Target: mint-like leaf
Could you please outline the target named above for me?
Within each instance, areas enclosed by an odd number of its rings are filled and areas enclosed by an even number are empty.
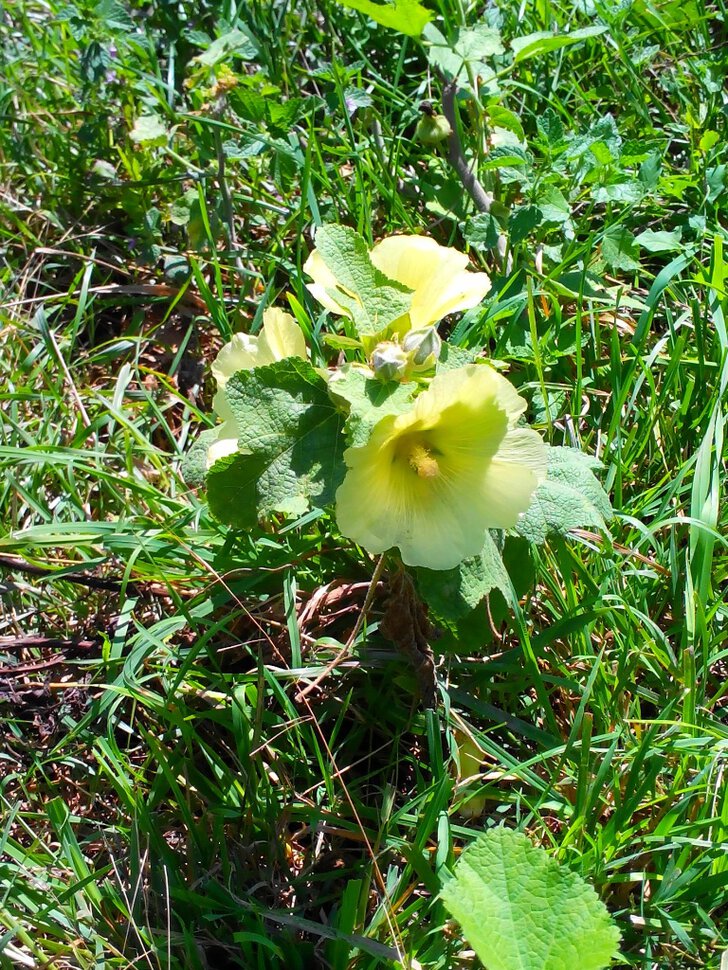
[[[639,249],[634,236],[626,227],[619,225],[612,225],[605,230],[602,239],[602,254],[608,267],[614,270],[621,270],[627,272],[632,272],[639,269]]]
[[[467,349],[455,346],[443,341],[440,357],[437,363],[436,372],[438,374],[448,371],[458,369],[472,363],[474,363],[479,353],[479,349]]]
[[[273,512],[301,515],[311,504],[322,506],[331,503],[345,471],[342,456],[344,441],[342,433],[343,417],[329,397],[326,381],[304,360],[289,358],[272,364],[235,374],[225,385],[225,395],[237,423],[239,453],[216,462],[207,477],[209,506],[214,515],[227,524],[240,528],[254,524],[258,517]]]
[[[408,312],[411,305],[411,290],[399,283],[390,279],[372,265],[366,241],[351,228],[335,225],[328,225],[320,227],[316,234],[316,250],[336,279],[338,285],[329,295],[350,314],[359,335],[375,336]]]
[[[602,466],[597,460],[576,449],[565,447],[550,447],[548,451],[548,471],[546,480],[537,488],[530,506],[520,518],[515,529],[518,534],[535,543],[543,543],[550,531],[566,533],[571,528],[591,526],[606,529],[605,522],[613,515],[609,498],[594,474],[594,470]]]
[[[455,876],[445,884],[441,894],[446,907],[461,925],[466,938],[488,970],[603,970],[617,954],[620,935],[607,910],[591,886],[574,873],[561,867],[543,849],[533,846],[524,834],[503,828],[496,828],[480,835],[462,855],[455,868]]]

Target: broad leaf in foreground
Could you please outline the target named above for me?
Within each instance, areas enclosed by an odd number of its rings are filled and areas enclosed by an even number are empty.
[[[607,910],[591,886],[574,873],[561,867],[543,849],[533,846],[524,834],[504,828],[496,828],[480,835],[461,857],[455,868],[455,876],[445,884],[441,894],[448,911],[459,921],[468,942],[488,970],[603,970],[617,954],[620,935]]]
[[[566,447],[549,447],[548,452],[548,471],[546,479],[538,487],[529,508],[520,518],[515,528],[518,534],[535,543],[543,543],[550,532],[566,533],[569,529],[590,526],[605,529],[605,522],[611,518],[612,511],[608,496],[594,474],[594,470],[601,467],[599,461],[579,450]]]
[[[205,429],[197,438],[184,456],[181,465],[181,474],[186,484],[191,488],[198,488],[204,485],[207,473],[207,457],[209,447],[218,439],[219,427]]]
[[[329,397],[326,382],[307,362],[297,358],[288,358],[269,365],[238,373],[227,382],[224,392],[237,425],[239,453],[215,463],[207,477],[209,508],[218,519],[238,528],[253,525],[259,516],[275,511],[299,516],[311,505],[325,506],[331,502],[344,474],[342,455],[344,441],[342,431],[343,416]]]

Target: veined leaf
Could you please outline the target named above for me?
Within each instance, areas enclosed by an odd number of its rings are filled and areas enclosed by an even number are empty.
[[[550,32],[536,32],[511,40],[511,47],[514,53],[514,63],[519,63],[533,57],[572,45],[578,42],[604,33],[607,29],[607,25],[594,25],[563,34],[554,34]]]
[[[296,515],[304,513],[311,504],[322,506],[331,502],[344,474],[342,425],[344,418],[329,396],[326,381],[307,362],[297,358],[287,358],[278,362],[235,374],[225,385],[225,395],[237,423],[239,452],[215,463],[207,476],[208,498],[211,511],[221,521],[238,528],[250,527],[260,516],[274,512]]]
[[[374,426],[385,416],[403,414],[412,404],[412,395],[418,386],[414,383],[384,382],[369,377],[362,369],[350,367],[329,383],[329,391],[334,397],[338,396],[349,403],[350,409],[345,426],[347,437],[351,446],[359,446],[365,444]]]
[[[373,0],[336,0],[341,5],[362,12],[381,25],[398,31],[411,37],[419,37],[424,27],[432,18],[432,14],[417,0],[392,0],[392,2],[373,2]]]
[[[565,447],[550,447],[548,454],[548,471],[546,480],[537,488],[530,506],[518,521],[515,531],[528,540],[538,543],[544,542],[549,532],[566,532],[572,528],[592,526],[604,529],[606,521],[611,517],[612,511],[608,496],[593,473],[601,465],[596,459],[576,449]]]
[[[499,550],[491,533],[487,532],[484,537],[484,548],[478,556],[466,559],[453,569],[440,571],[421,568],[416,569],[418,588],[423,599],[442,620],[453,623],[470,613],[491,590],[497,588],[506,596],[511,585]]]
[[[607,910],[592,888],[576,874],[560,866],[543,849],[533,846],[524,834],[504,828],[496,828],[482,834],[465,850],[455,868],[455,877],[446,883],[441,894],[446,907],[461,925],[467,940],[488,970],[603,970],[617,954],[620,935]]]
[[[325,225],[316,232],[316,249],[336,280],[336,287],[329,295],[350,315],[359,334],[373,336],[407,313],[411,305],[411,290],[399,283],[389,279],[371,263],[366,242],[358,233],[348,227],[335,225]]]

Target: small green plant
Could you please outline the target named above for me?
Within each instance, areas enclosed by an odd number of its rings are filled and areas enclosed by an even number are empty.
[[[465,851],[455,867],[454,877],[445,884],[441,895],[449,912],[458,920],[468,941],[488,970],[602,970],[617,956],[620,935],[607,910],[592,888],[577,875],[561,867],[543,849],[536,847],[521,833],[500,827],[481,834]]]

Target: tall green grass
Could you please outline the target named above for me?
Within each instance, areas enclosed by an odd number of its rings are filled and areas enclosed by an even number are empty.
[[[500,822],[519,827],[594,884],[620,923],[625,968],[719,967],[726,942],[726,548],[724,415],[726,402],[725,117],[721,75],[723,3],[497,4],[486,13],[505,39],[602,22],[605,35],[524,63],[501,77],[502,105],[519,118],[529,150],[528,179],[483,171],[500,202],[513,265],[506,273],[473,229],[471,204],[443,156],[412,141],[419,100],[442,92],[421,46],[331,2],[149,5],[28,0],[5,9],[0,25],[0,178],[2,617],[0,636],[0,967],[388,967],[400,954],[406,965],[445,968],[474,965],[437,897],[442,876],[477,830]],[[414,673],[377,631],[376,609],[345,663],[304,703],[294,701],[298,685],[322,671],[354,627],[372,571],[317,513],[281,530],[233,534],[217,524],[178,476],[181,455],[209,419],[211,358],[233,330],[258,328],[265,305],[290,305],[315,337],[322,321],[300,274],[316,224],[346,222],[371,240],[393,231],[419,231],[464,249],[494,277],[486,305],[454,324],[454,339],[504,360],[551,444],[576,444],[600,458],[617,513],[610,537],[581,532],[516,563],[517,612],[494,600],[437,642],[439,701],[436,711],[419,710]],[[234,26],[247,32],[255,49],[247,60],[229,60],[239,82],[226,99],[191,59]],[[569,219],[524,227],[507,216],[543,201],[546,190],[560,192]],[[481,775],[457,781],[455,729],[471,734],[484,753]],[[481,6],[431,3],[444,33],[482,20]],[[157,142],[132,138],[138,118],[152,114],[167,131]],[[609,159],[586,145],[598,124],[621,141]],[[476,792],[486,800],[483,816],[470,820],[458,810]],[[650,250],[631,241],[646,229],[670,234]],[[478,144],[464,104],[460,107],[466,151]],[[563,145],[546,136],[561,125]]]

